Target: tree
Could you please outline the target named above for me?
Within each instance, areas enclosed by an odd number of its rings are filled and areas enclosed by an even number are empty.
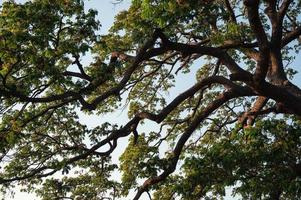
[[[17,184],[22,185],[27,192],[35,191],[43,199],[114,199],[135,192],[135,200],[145,192],[154,199],[215,199],[224,197],[226,186],[234,186],[234,192],[241,195],[246,199],[298,199],[301,195],[301,165],[300,161],[301,139],[301,89],[292,81],[297,69],[293,61],[299,52],[301,31],[300,18],[301,1],[294,0],[217,0],[211,1],[133,0],[130,8],[118,14],[114,24],[107,35],[97,35],[100,24],[95,18],[96,10],[84,11],[84,3],[79,0],[34,0],[21,4],[6,0],[2,5],[0,19],[0,49],[1,145],[1,163],[0,181],[3,192]],[[93,128],[86,127],[78,118],[78,109],[87,114],[95,113],[101,116],[128,105],[128,121],[120,125],[107,122]],[[182,83],[178,78],[182,73],[196,80],[195,84],[170,99],[168,92]],[[120,164],[112,163],[111,157],[118,144],[128,142],[128,146],[120,157]],[[144,133],[139,128],[151,121],[158,123],[159,129]],[[114,180],[110,175],[118,169],[122,174],[122,181]],[[88,53],[94,57],[91,63],[84,65],[82,61]]]

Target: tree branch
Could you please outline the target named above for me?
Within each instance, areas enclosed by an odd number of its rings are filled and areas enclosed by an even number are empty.
[[[248,95],[252,95],[249,90],[240,91],[239,95],[235,92],[234,91],[236,90],[231,90],[222,94],[215,100],[210,104],[200,113],[196,116],[187,128],[178,141],[173,151],[172,156],[169,161],[169,165],[166,170],[165,170],[158,176],[147,179],[139,189],[135,196],[133,200],[138,200],[143,193],[147,191],[148,191],[149,187],[164,180],[172,173],[173,173],[176,168],[177,163],[180,155],[185,144],[192,134],[197,128],[202,121],[214,111],[224,104],[224,103],[233,98],[240,96]]]
[[[267,37],[261,22],[260,17],[258,12],[259,6],[259,0],[244,0],[244,3],[247,9],[248,18],[250,25],[257,40],[259,48],[259,59],[257,63],[257,65],[254,76],[254,80],[257,87],[260,87],[261,85],[260,83],[264,81],[268,70],[269,62],[269,46]]]
[[[230,0],[225,0],[225,4],[228,11],[229,12],[231,21],[236,24],[237,22],[236,18],[235,13],[229,1]]]
[[[299,27],[292,31],[288,33],[283,37],[281,45],[282,48],[287,45],[294,40],[299,38],[301,34],[301,26],[299,26]]]

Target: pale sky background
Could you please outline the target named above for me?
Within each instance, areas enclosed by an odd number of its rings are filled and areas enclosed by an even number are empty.
[[[98,10],[98,18],[102,25],[100,32],[101,34],[105,34],[109,28],[113,24],[114,17],[117,13],[129,7],[131,0],[125,0],[118,4],[113,4],[114,0],[88,0],[90,1],[85,1],[86,9],[92,8]],[[105,121],[109,121],[113,123],[125,123],[127,120],[127,114],[121,110],[117,110],[117,111],[110,115],[104,116],[97,116],[93,115],[91,116],[87,116],[83,114],[80,114],[80,118],[84,124],[90,127],[94,127]],[[181,75],[176,79],[181,80],[181,84],[174,90],[170,92],[170,99],[173,99],[176,95],[192,85],[195,81],[195,79],[191,78],[191,74],[187,75]],[[20,192],[16,192],[14,198],[5,198],[8,200],[40,200],[33,194],[29,194]],[[145,131],[154,127],[156,127],[154,123],[150,123],[140,131]],[[226,200],[235,199],[240,199],[238,198],[234,198],[230,196],[232,190],[227,190],[227,195]],[[125,145],[125,141],[117,150],[118,153],[122,152],[122,151],[126,144]],[[300,81],[301,75],[299,74],[295,79],[294,83],[298,82],[300,86]],[[295,64],[301,64],[301,58],[297,57]],[[193,74],[196,68],[202,63],[197,63],[192,71]],[[146,195],[141,197],[141,200],[147,200],[148,198]],[[118,161],[118,157],[113,155],[113,161]],[[24,2],[24,0],[17,0],[17,2]],[[4,1],[0,0],[0,4]],[[122,139],[118,141],[122,143]]]

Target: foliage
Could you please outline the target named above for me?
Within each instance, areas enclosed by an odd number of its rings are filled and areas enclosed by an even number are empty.
[[[96,20],[97,10],[86,10],[83,0],[31,0],[21,4],[9,0],[2,3],[0,10],[0,175],[1,190],[3,194],[18,185],[26,192],[35,192],[42,199],[112,199],[128,197],[138,199],[144,194],[156,199],[223,199],[227,187],[233,188],[233,193],[241,196],[245,199],[298,199],[301,195],[301,165],[300,161],[301,127],[301,97],[300,82],[294,78],[298,71],[295,61],[301,46],[299,40],[301,33],[300,16],[301,2],[292,0],[214,0],[210,1],[184,0],[133,0],[129,9],[119,13],[107,34],[99,35],[100,22]],[[83,113],[102,118],[98,127],[87,127],[78,115]],[[115,124],[105,117],[121,108],[129,117]],[[94,57],[90,63],[84,61],[88,56]],[[120,180],[113,175],[120,175]]]

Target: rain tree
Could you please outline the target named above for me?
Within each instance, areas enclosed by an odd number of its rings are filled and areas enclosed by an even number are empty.
[[[228,186],[233,187],[233,192],[240,195],[245,199],[298,199],[301,195],[301,120],[301,97],[300,80],[294,77],[301,62],[294,61],[299,55],[301,28],[301,2],[297,0],[176,0],[133,0],[129,9],[118,14],[108,34],[99,35],[100,22],[96,20],[97,10],[84,10],[84,2],[80,0],[32,0],[22,4],[9,0],[2,3],[0,11],[0,163],[0,180],[2,192],[8,191],[18,185],[28,192],[34,192],[43,199],[112,199],[128,197],[138,199],[143,195],[153,199],[222,199]],[[118,109],[123,109],[129,116],[127,121],[122,120],[117,124],[107,121],[95,127],[88,127],[78,116],[80,112],[102,118]],[[128,144],[120,156],[115,153],[120,144]],[[154,127],[151,131],[142,131],[149,123]],[[112,177],[112,173],[121,173],[121,180]],[[119,163],[112,162],[112,156],[119,156]],[[87,55],[93,56],[92,62],[85,62]],[[182,81],[184,75],[192,81]]]

